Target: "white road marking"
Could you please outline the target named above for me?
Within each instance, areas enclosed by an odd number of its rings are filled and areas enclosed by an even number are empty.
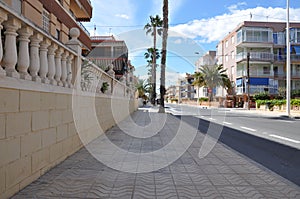
[[[298,144],[300,143],[300,141],[289,138],[276,135],[272,134],[268,135],[271,137],[273,137],[284,140]]]
[[[232,123],[226,122],[224,120],[223,124],[232,125]]]
[[[289,123],[294,123],[294,121],[282,120],[279,121]]]
[[[248,128],[249,127],[240,126],[240,128],[251,131],[254,131],[252,132],[258,131],[256,129]]]
[[[217,120],[213,118],[212,118],[208,118],[211,120]]]
[[[262,134],[267,135],[268,133],[267,132],[263,132]]]

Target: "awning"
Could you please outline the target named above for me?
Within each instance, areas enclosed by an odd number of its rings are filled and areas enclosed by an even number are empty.
[[[250,76],[250,85],[269,85],[269,78],[251,78]]]

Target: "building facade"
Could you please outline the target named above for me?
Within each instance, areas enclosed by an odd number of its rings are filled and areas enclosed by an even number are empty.
[[[103,69],[106,70],[109,65],[113,63],[113,69],[115,73],[115,77],[118,79],[122,77],[127,71],[129,67],[128,53],[128,49],[124,40],[117,40],[112,36],[93,36],[91,37],[92,45],[92,50],[87,56],[89,60],[90,60]]]
[[[225,37],[219,43],[217,47],[217,64],[227,68],[229,78],[233,82],[235,89],[235,95],[239,98],[235,100],[246,102],[248,93],[248,82],[250,91],[248,95],[252,96],[257,93],[266,92],[272,95],[276,96],[281,88],[285,88],[286,82],[286,23],[276,22],[259,22],[245,21],[240,24]],[[291,90],[300,90],[300,23],[290,23],[291,55]],[[247,70],[249,65],[249,81]]]

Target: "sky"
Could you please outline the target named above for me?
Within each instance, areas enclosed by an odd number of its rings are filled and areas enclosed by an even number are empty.
[[[169,30],[166,84],[174,84],[177,79],[186,73],[193,73],[195,68],[194,64],[197,59],[206,52],[210,50],[216,50],[216,44],[221,40],[240,23],[244,21],[277,21],[286,22],[286,0],[254,0],[250,1],[228,0],[198,1],[200,0],[169,0]],[[96,35],[114,35],[117,39],[124,40],[128,46],[129,54],[129,58],[136,69],[135,74],[144,80],[147,76],[146,61],[143,56],[147,49],[153,45],[153,40],[151,36],[145,34],[144,25],[150,21],[148,16],[153,16],[157,14],[162,17],[162,0],[91,0],[93,8],[93,16],[91,22],[84,24],[92,36]],[[290,22],[300,22],[300,4],[299,0],[290,0]],[[157,44],[159,49],[162,40],[158,38]]]

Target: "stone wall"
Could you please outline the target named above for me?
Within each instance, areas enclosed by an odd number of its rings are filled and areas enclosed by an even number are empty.
[[[4,88],[0,88],[0,194],[1,198],[6,198],[11,196],[41,176],[51,168],[56,165],[75,152],[83,146],[75,126],[72,107],[72,92],[59,88],[54,89],[52,92],[36,91],[20,89]],[[88,115],[88,107],[95,107],[97,118],[102,129],[104,131],[115,125],[116,122],[111,112],[111,106],[112,100],[111,96],[92,95],[86,94],[83,97],[87,107],[85,115],[83,111],[85,107],[78,107],[81,111],[83,116]],[[137,107],[137,103],[133,100],[122,98],[118,98],[114,100],[114,105],[119,103],[119,119],[127,117],[129,112],[133,112]],[[93,132],[93,136],[88,139],[92,140],[103,132]],[[95,100],[92,105],[88,102]],[[121,104],[128,104],[128,106],[121,106]],[[87,134],[91,132],[87,131]]]

